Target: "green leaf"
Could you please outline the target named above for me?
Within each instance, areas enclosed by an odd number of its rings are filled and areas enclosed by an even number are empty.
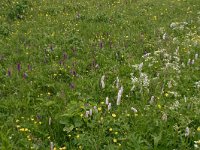
[[[82,118],[79,116],[74,116],[73,118],[73,122],[75,127],[81,127],[83,124]]]
[[[49,101],[44,104],[44,105],[48,107],[53,105],[57,102],[53,101]]]
[[[67,127],[67,126],[63,128],[63,131],[66,131],[67,133],[71,132],[74,128],[74,125],[69,126],[71,127]]]

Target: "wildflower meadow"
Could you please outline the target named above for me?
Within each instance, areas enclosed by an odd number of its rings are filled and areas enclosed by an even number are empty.
[[[0,150],[77,150],[166,150],[200,150],[200,4],[199,0],[75,0],[41,0],[37,1],[21,0],[0,0]]]

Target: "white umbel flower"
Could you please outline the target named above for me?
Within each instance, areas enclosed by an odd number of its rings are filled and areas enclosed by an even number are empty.
[[[85,117],[88,118],[90,113],[90,111],[86,111]]]
[[[103,90],[105,88],[105,84],[104,79],[105,81],[105,76],[104,74],[101,78],[101,86]]]
[[[189,127],[186,127],[185,132],[185,137],[188,137],[190,135],[190,131]]]
[[[167,114],[165,113],[164,112],[161,119],[164,121],[167,121]]]
[[[153,96],[151,96],[151,98],[149,102],[149,103],[151,106],[154,102],[155,97]]]
[[[98,111],[97,106],[95,106],[93,107],[95,112],[98,113]]]
[[[132,107],[131,106],[131,110],[135,113],[137,113],[138,112],[136,108]]]
[[[53,150],[54,148],[54,143],[52,142],[50,142],[50,150]]]
[[[198,53],[195,54],[195,58],[197,61],[198,57]]]
[[[106,102],[105,102],[107,106],[109,103],[109,99],[110,98],[106,97]]]
[[[91,108],[89,111],[89,114],[91,117],[93,112]]]
[[[131,91],[135,91],[133,90],[135,89],[138,82],[138,78],[133,76],[132,75],[131,81],[132,79],[132,86]]]
[[[167,38],[167,33],[164,33],[162,37],[163,40],[166,40]]]
[[[117,76],[116,82],[116,86],[117,90],[119,87],[119,82],[120,82],[118,77]]]
[[[118,92],[117,101],[117,105],[120,105],[121,101],[121,99],[123,91],[123,85]]]
[[[109,103],[108,106],[108,112],[111,108],[111,103]]]

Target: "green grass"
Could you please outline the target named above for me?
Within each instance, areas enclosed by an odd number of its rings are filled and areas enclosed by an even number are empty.
[[[55,1],[47,0],[39,1],[17,0],[2,0],[0,7],[0,110],[0,146],[1,150],[38,149],[49,149],[52,141],[54,149],[82,149],[86,150],[95,149],[104,149],[108,150],[119,149],[138,150],[153,149],[157,150],[172,149],[182,150],[187,149],[200,149],[200,143],[200,59],[197,55],[200,55],[200,4],[198,0],[167,0],[163,1],[153,0],[104,0],[100,1],[92,0],[83,1],[63,0]],[[123,85],[123,90],[120,105],[116,105],[119,90]],[[111,108],[109,111],[106,102],[106,96],[111,104]],[[92,109],[92,115],[87,117],[86,113]],[[119,87],[115,86],[119,78]],[[102,89],[102,82],[106,84]],[[100,80],[105,76],[104,82]]]

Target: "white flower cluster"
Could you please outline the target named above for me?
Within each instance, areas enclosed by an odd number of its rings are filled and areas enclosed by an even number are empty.
[[[187,22],[173,22],[170,24],[170,28],[172,28],[174,30],[184,30],[185,28],[188,24]]]
[[[195,87],[198,89],[200,89],[200,81],[196,82],[195,83]]]

